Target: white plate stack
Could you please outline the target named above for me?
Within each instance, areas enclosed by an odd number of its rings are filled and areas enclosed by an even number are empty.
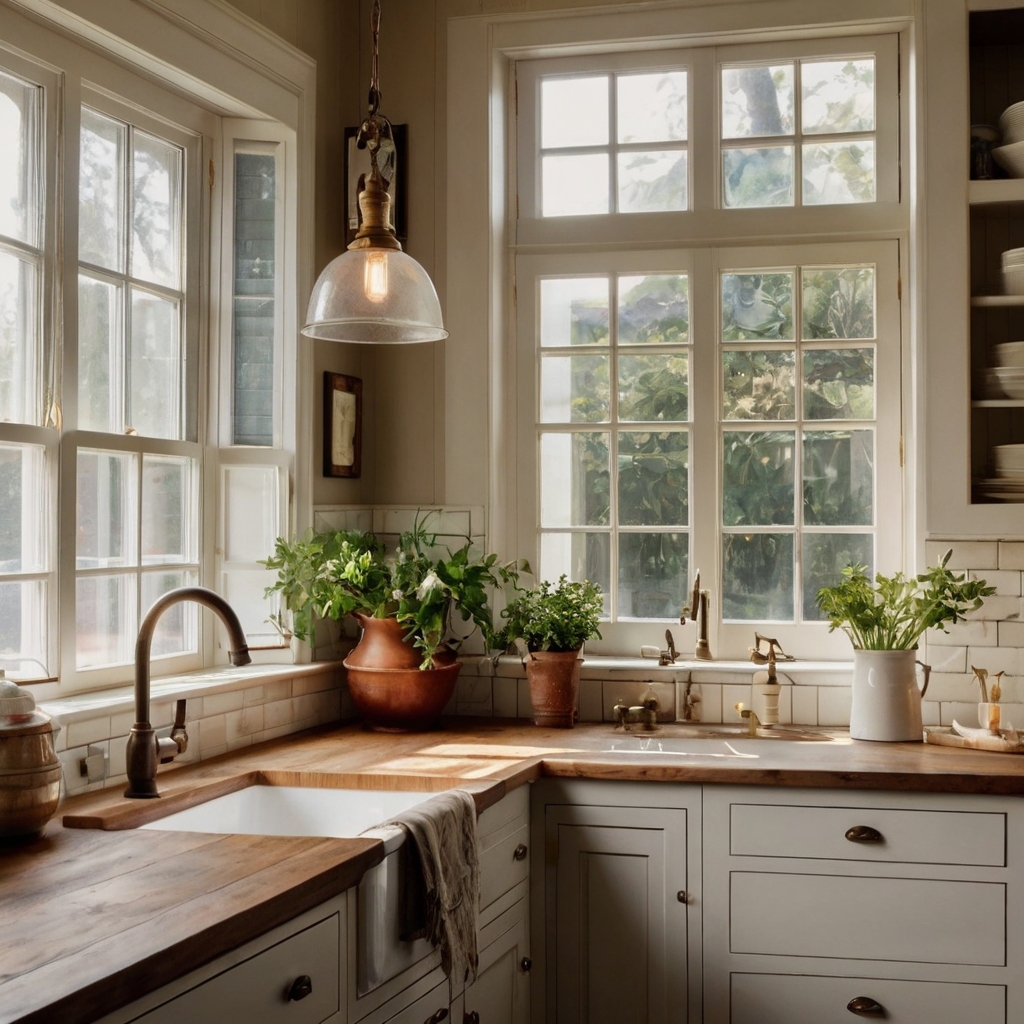
[[[987,371],[989,385],[995,383],[999,391],[1011,399],[1024,400],[1024,341],[1016,341],[994,345],[994,352],[998,365]]]
[[[981,490],[985,497],[1006,502],[1024,502],[1024,444],[1008,444],[995,446],[991,450],[995,478],[981,481]]]
[[[992,150],[992,155],[995,160],[1007,173],[1011,177],[1024,177],[1024,102],[1018,102],[1007,108],[999,118],[999,128],[1002,135],[1003,145]]]
[[[1002,252],[1002,270],[1005,293],[1011,295],[1024,295],[1024,248],[1015,248]]]

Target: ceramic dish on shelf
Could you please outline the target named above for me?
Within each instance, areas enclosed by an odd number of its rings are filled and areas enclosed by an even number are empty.
[[[982,370],[975,370],[973,377],[973,394],[980,399],[1002,399],[1006,397],[1001,385],[999,378],[994,372],[995,368],[987,368]]]
[[[1024,368],[1024,341],[1012,341],[994,345],[993,350],[998,368]]]
[[[1004,294],[1011,295],[1024,295],[1024,265],[1017,267],[1004,268],[1002,272]]]
[[[1008,398],[1020,400],[1024,398],[1024,367],[992,367],[992,373],[1000,388]]]
[[[1018,178],[1024,177],[1024,140],[996,147],[992,151],[992,155],[997,164],[1011,177]]]
[[[999,119],[998,127],[1006,144],[1024,140],[1024,100],[1013,104],[1004,110]]]
[[[1024,444],[1008,444],[994,446],[991,450],[993,464],[997,476],[1002,477],[1017,475],[1024,476]]]

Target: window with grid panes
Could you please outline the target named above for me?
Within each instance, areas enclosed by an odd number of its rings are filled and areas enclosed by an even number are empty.
[[[711,592],[716,638],[741,656],[756,624],[771,625],[775,633],[815,625],[819,654],[830,649],[814,598],[845,564],[898,564],[900,548],[898,231],[905,222],[897,205],[890,218],[893,241],[864,242],[842,217],[843,208],[897,198],[895,51],[892,39],[879,37],[877,48],[858,38],[845,53],[842,41],[747,47],[672,52],[672,61],[646,55],[528,61],[519,65],[519,239],[542,238],[549,251],[516,257],[520,414],[534,420],[534,436],[522,464],[535,466],[533,527],[521,514],[519,537],[536,556],[541,577],[593,578],[604,589],[610,651],[633,642],[635,620],[679,621],[696,569]],[[791,230],[805,237],[808,223],[821,235],[804,246],[789,244],[779,206],[814,210]],[[716,234],[743,239],[742,217],[759,248],[717,244]],[[688,130],[696,122],[715,125],[715,139]],[[849,241],[835,241],[837,218]],[[641,245],[647,224],[654,249]]]

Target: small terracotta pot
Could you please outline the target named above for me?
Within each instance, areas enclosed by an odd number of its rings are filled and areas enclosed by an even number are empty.
[[[428,731],[439,727],[441,714],[454,691],[461,665],[449,648],[442,649],[435,657],[435,669],[419,670],[423,655],[405,639],[405,630],[395,618],[379,619],[356,614],[363,631],[360,641],[344,661],[350,694],[366,725],[372,730],[386,732]]]
[[[534,724],[543,727],[572,728],[577,720],[577,706],[582,659],[578,649],[573,651],[552,651],[530,652],[526,662]]]

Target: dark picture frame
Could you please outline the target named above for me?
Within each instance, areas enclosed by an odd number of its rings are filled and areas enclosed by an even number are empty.
[[[367,149],[359,150],[356,144],[358,128],[350,127],[345,129],[344,160],[346,245],[352,242],[358,230],[361,220],[358,202],[360,179],[370,173],[370,158]],[[407,202],[406,195],[408,140],[407,124],[391,125],[396,149],[396,170],[388,189],[392,202],[391,209],[392,225],[399,240],[404,244],[407,240]]]
[[[323,437],[323,475],[327,477],[358,478],[361,473],[362,407],[362,379],[343,374],[324,371]]]

